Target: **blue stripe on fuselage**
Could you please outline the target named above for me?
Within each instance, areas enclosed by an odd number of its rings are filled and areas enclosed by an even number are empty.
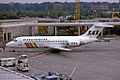
[[[36,43],[33,44],[36,46],[37,49],[38,47],[36,44]]]

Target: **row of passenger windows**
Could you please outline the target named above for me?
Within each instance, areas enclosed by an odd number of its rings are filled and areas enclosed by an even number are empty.
[[[50,40],[44,39],[46,40],[40,39],[42,40],[38,39],[25,39],[27,40],[23,39],[23,41],[27,41],[32,42],[32,41],[41,42],[68,42],[64,40]]]
[[[43,40],[48,40],[46,39],[23,39],[23,41],[34,41],[32,40],[36,41]]]

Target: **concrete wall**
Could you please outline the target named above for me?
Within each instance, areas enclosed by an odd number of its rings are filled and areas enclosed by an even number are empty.
[[[54,27],[52,26],[53,27],[49,26],[51,27],[48,26],[48,35],[52,35],[56,32],[54,32]]]
[[[10,28],[3,28],[3,42],[5,38],[6,37],[6,40],[4,41],[9,41],[8,36],[9,38],[9,34],[11,34],[10,39],[10,40],[16,37],[22,36],[26,36],[35,35],[37,32],[37,27],[31,27],[28,26],[24,27],[16,27],[12,28],[14,27]],[[5,35],[6,35],[6,36],[5,36]]]
[[[2,34],[3,38],[3,41],[8,41],[13,39],[14,38],[22,36],[35,36],[33,35],[38,34],[38,26],[27,26],[23,27],[16,27],[12,28],[14,27],[8,28],[3,28],[3,36]],[[54,27],[48,27],[48,35],[50,35],[54,34]],[[8,39],[9,35],[10,34],[11,34],[10,39]],[[5,37],[5,35],[6,35],[6,36]],[[6,38],[6,39],[5,40],[5,38]]]

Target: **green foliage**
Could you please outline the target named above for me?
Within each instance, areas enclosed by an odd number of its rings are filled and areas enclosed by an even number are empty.
[[[18,3],[8,4],[0,4],[0,19],[17,19],[21,17],[39,17],[43,18],[47,17],[54,18],[59,18],[60,16],[73,15],[74,17],[75,13],[75,3],[66,3],[68,2],[63,3],[57,2],[53,3],[45,2],[46,3],[36,4],[38,3],[32,4],[22,4]],[[98,18],[96,17],[101,18],[99,17],[110,18],[111,16],[111,14],[104,13],[101,11],[93,11],[91,10],[91,6],[102,5],[107,5],[109,6],[109,10],[112,10],[112,8],[116,8],[116,10],[118,10],[119,4],[117,3],[99,3],[101,2],[95,3],[88,3],[82,2],[80,3],[81,15],[81,19],[89,19]],[[115,15],[119,17],[120,17],[120,15]]]
[[[47,17],[47,13],[43,12],[38,12],[37,15],[38,17],[42,17],[43,18]]]
[[[45,2],[46,3],[36,4],[38,3],[32,4],[22,4],[18,3],[8,4],[0,4],[0,12],[6,12],[21,11],[33,11],[37,12],[44,11],[42,12],[54,11],[52,10],[57,11],[59,11],[57,10],[67,12],[75,11],[75,3],[66,3],[68,2],[63,3],[57,2],[53,3]],[[89,3],[81,2],[80,5],[81,11],[88,10],[92,9],[91,8],[91,6],[99,6],[100,5],[109,6],[109,10],[113,10],[111,9],[116,8],[117,11],[120,11],[118,10],[119,8],[119,4],[117,3],[108,3],[104,2],[106,3],[102,2],[104,3],[97,2],[99,3]]]
[[[9,12],[5,12],[3,13],[4,12],[0,13],[0,19],[19,19],[19,17],[15,14],[17,13]]]
[[[101,17],[106,18],[110,18],[112,15],[111,14],[101,13]]]

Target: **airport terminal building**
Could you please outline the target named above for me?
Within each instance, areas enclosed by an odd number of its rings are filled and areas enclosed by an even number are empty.
[[[21,24],[25,24],[40,23],[60,23],[60,20],[56,19],[48,19],[34,18],[36,19],[32,18],[33,19],[29,18],[31,19],[27,19],[11,20],[0,20],[1,27],[0,28],[0,42],[4,41],[8,42],[7,41],[13,40],[11,39],[21,36],[39,36],[48,35],[46,36],[52,35],[65,36],[65,35],[69,36],[70,34],[70,36],[79,35],[84,33],[93,25],[90,25],[80,26],[80,28],[77,26],[56,26],[58,27],[54,26],[32,26],[34,25],[30,26],[23,26],[7,27],[2,27],[7,24],[7,25],[11,24],[9,25]],[[115,34],[120,35],[120,26],[116,25],[118,26],[116,26],[113,28],[104,29],[104,31],[101,35],[103,36],[103,34]],[[100,18],[100,19],[89,20],[85,20],[77,21],[78,22],[82,22],[80,21],[85,22],[113,22],[113,20],[111,19],[107,19]],[[66,21],[67,23],[74,22],[76,21]],[[57,30],[57,34],[56,32]],[[118,21],[119,23],[119,20]]]

